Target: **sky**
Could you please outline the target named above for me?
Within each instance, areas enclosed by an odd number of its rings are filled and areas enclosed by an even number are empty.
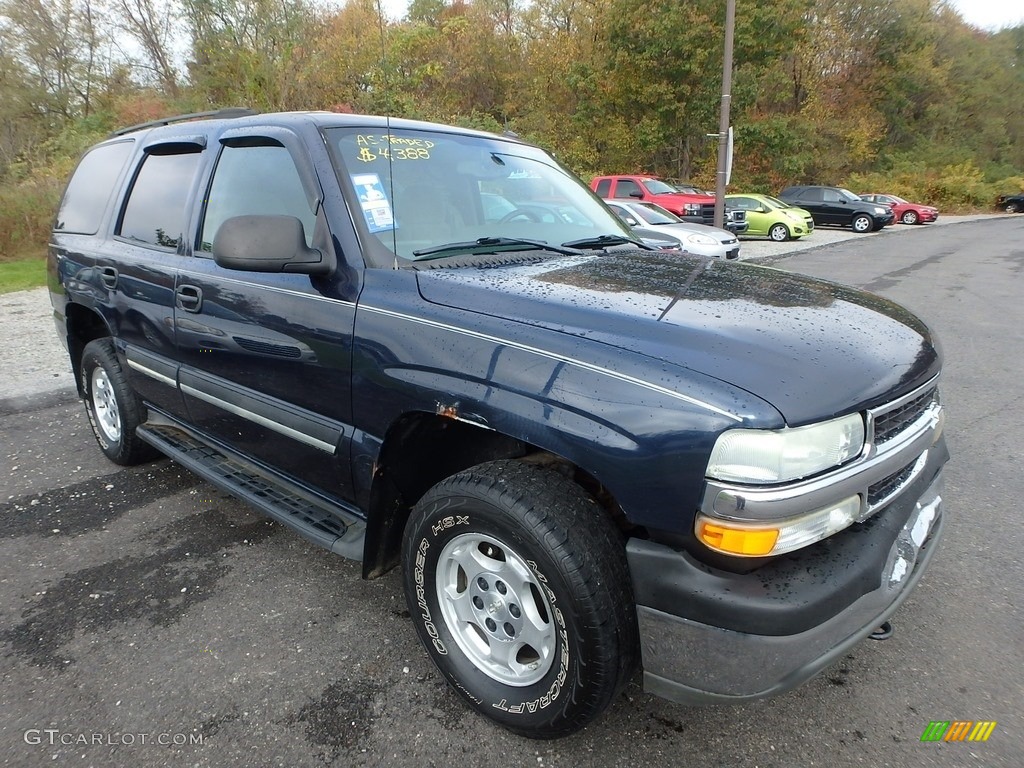
[[[968,23],[980,28],[993,31],[1002,27],[1024,23],[1024,3],[1019,0],[948,0]],[[404,16],[410,0],[381,0],[385,12],[389,17],[397,19]],[[740,0],[740,8],[745,0]]]
[[[1011,26],[1024,23],[1024,4],[1015,0],[950,0],[950,4],[954,7],[966,21],[974,26],[989,30],[996,30],[1005,26]]]

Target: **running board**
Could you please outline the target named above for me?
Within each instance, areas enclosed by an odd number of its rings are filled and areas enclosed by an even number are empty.
[[[150,421],[137,428],[137,435],[143,440],[210,483],[250,504],[278,522],[289,527],[308,540],[346,558],[362,561],[365,533],[365,521],[344,509],[301,489],[291,482],[268,472],[226,450],[208,444],[191,433],[150,410]]]

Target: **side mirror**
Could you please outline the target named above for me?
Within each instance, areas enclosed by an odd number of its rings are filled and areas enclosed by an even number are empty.
[[[307,247],[302,223],[297,217],[278,215],[246,215],[227,219],[219,227],[213,243],[213,255],[215,263],[227,269],[246,271],[275,273],[282,272],[322,275],[329,273],[332,265],[320,251]]]
[[[643,199],[643,192],[636,190],[629,193],[630,198]]]
[[[625,220],[627,224],[634,227],[639,226],[640,222],[637,219],[630,216],[626,216],[624,220]]]

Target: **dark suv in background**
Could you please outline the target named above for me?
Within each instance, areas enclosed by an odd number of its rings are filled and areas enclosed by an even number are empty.
[[[836,187],[807,185],[786,187],[779,195],[782,200],[805,209],[810,212],[816,226],[828,225],[850,227],[856,232],[862,233],[879,230],[895,221],[893,210],[885,206],[865,201],[847,189]]]

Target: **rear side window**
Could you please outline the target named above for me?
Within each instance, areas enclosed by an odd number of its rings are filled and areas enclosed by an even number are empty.
[[[598,182],[595,192],[599,197],[606,198],[609,196],[611,185],[611,179],[603,179]]]
[[[198,150],[183,153],[161,154],[151,153],[146,156],[134,182],[123,212],[118,233],[121,237],[138,242],[175,250],[182,241],[186,224],[186,205],[201,155]]]
[[[63,232],[86,234],[96,234],[108,202],[133,148],[134,141],[123,141],[118,143],[102,145],[91,150],[82,158],[67,187],[58,212],[55,228]]]

